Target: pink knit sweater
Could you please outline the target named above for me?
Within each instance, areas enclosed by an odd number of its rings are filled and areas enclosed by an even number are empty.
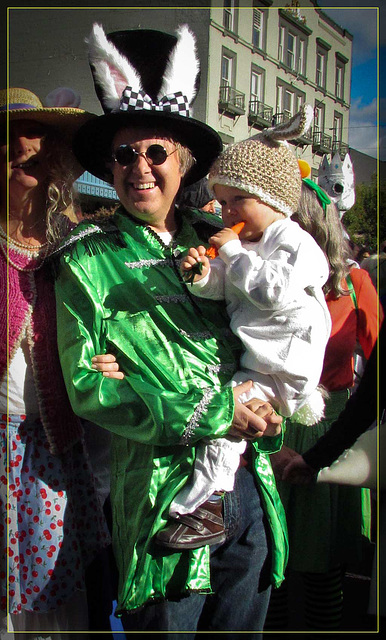
[[[80,438],[82,431],[79,419],[72,411],[67,395],[62,375],[57,348],[56,335],[56,321],[54,284],[46,265],[35,271],[20,271],[10,264],[7,271],[7,262],[4,253],[0,250],[0,329],[1,333],[0,348],[0,381],[7,374],[7,328],[8,330],[8,357],[10,362],[19,346],[26,329],[41,420],[47,436],[51,453],[60,454],[68,449]],[[38,265],[39,258],[32,258],[9,247],[9,256],[12,262],[22,269],[31,268]]]

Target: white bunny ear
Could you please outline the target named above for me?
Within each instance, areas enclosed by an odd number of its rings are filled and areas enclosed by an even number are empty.
[[[169,61],[166,68],[161,89],[158,97],[179,91],[188,98],[188,104],[191,104],[195,96],[195,84],[199,69],[199,63],[196,52],[196,43],[194,34],[191,32],[187,25],[183,25],[176,30],[177,42],[170,55]]]
[[[79,93],[72,89],[67,87],[59,87],[49,93],[46,97],[43,102],[44,106],[49,107],[72,107],[76,108],[79,107],[81,101],[81,97]]]
[[[303,104],[300,110],[288,121],[262,131],[263,135],[273,140],[281,141],[294,139],[306,133],[310,127],[313,117],[313,109],[311,105],[307,104]]]
[[[119,109],[120,100],[122,93],[126,86],[130,86],[134,91],[139,91],[141,87],[141,81],[138,73],[125,57],[121,55],[117,49],[112,43],[108,41],[102,26],[96,23],[94,23],[90,36],[86,41],[89,46],[89,60],[93,72],[94,80],[101,92],[101,100],[103,107],[110,111],[115,111]]]

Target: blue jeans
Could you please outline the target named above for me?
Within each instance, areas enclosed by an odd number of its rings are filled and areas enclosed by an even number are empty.
[[[267,526],[253,475],[247,468],[241,468],[236,475],[235,491],[226,494],[224,502],[224,519],[228,539],[222,544],[211,547],[211,579],[213,594],[209,595],[194,593],[177,601],[167,601],[148,605],[136,613],[127,613],[122,618],[123,628],[127,631],[179,631],[183,633],[160,634],[156,637],[173,640],[193,639],[196,631],[217,631],[230,632],[229,638],[258,639],[263,628],[269,602],[271,588],[268,580],[270,555],[268,550],[267,533]],[[255,633],[238,634],[237,631],[251,631]]]

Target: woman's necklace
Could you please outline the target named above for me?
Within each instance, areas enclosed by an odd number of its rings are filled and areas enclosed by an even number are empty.
[[[39,270],[43,265],[48,254],[49,248],[48,242],[33,246],[20,243],[8,236],[0,225],[0,248],[8,263],[19,272],[31,272]],[[29,258],[29,262],[34,266],[22,266],[22,264],[18,264],[11,258],[10,249],[12,249],[21,259],[25,258]],[[46,249],[41,253],[42,248]]]
[[[0,237],[16,247],[31,252],[35,252],[39,250],[43,247],[47,245],[47,241],[43,243],[40,243],[36,245],[32,245],[20,242],[9,236],[7,234],[0,224]]]

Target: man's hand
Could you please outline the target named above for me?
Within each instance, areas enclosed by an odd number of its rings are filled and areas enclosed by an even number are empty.
[[[281,433],[281,429],[282,417],[276,413],[272,406],[269,402],[255,398],[249,400],[243,405],[245,406],[255,413],[255,415],[262,417],[266,421],[267,425],[264,435],[272,437],[279,435]]]
[[[286,467],[293,458],[299,454],[292,449],[284,445],[283,445],[280,451],[270,455],[270,459],[272,466],[274,472],[276,477],[281,480],[283,479],[283,472]]]
[[[247,381],[234,387],[233,391],[235,402],[235,410],[232,425],[228,431],[229,435],[247,440],[254,440],[265,435],[273,435],[273,433],[267,433],[267,419],[259,415],[255,413],[245,404],[240,403],[238,399],[241,394],[249,391],[252,386],[252,381]],[[271,406],[262,408],[265,403],[257,401],[255,405],[258,411],[265,414],[274,412]],[[277,421],[271,429],[281,429]],[[281,418],[278,415],[277,417],[281,423]]]
[[[116,379],[124,379],[124,374],[119,370],[119,366],[114,355],[110,354],[104,354],[102,355],[97,355],[92,358],[92,368],[103,373],[104,376]]]
[[[180,267],[182,275],[185,281],[191,282],[195,282],[200,280],[208,274],[210,267],[208,258],[206,255],[206,248],[200,245],[196,248],[192,247],[190,248],[186,257],[182,261]]]

